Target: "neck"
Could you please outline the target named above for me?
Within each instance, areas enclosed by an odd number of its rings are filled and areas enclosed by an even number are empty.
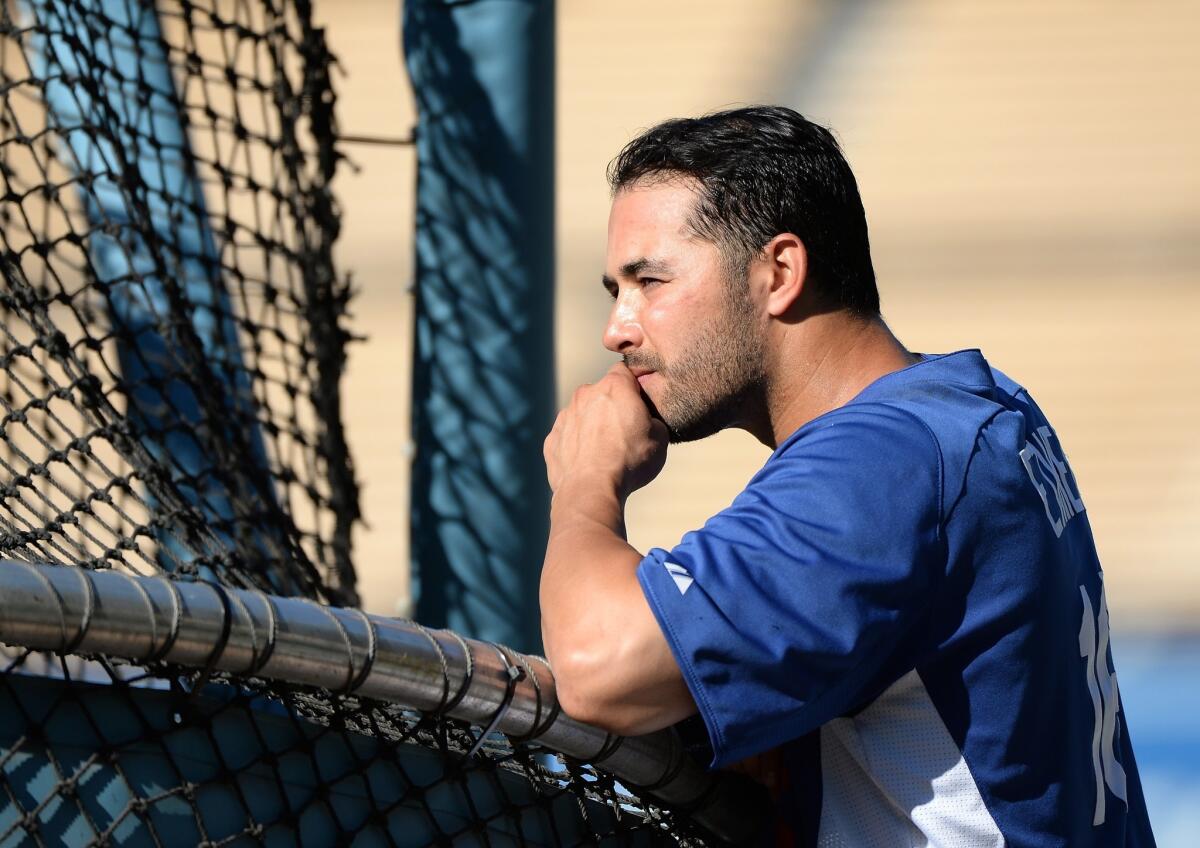
[[[908,352],[880,318],[864,319],[840,312],[809,315],[804,321],[786,328],[769,364],[764,417],[747,429],[768,447],[774,448],[806,423],[847,403],[876,379],[920,361],[919,357]]]

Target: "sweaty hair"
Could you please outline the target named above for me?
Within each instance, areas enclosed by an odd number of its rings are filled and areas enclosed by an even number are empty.
[[[871,259],[864,210],[853,174],[831,132],[786,107],[757,106],[718,112],[697,118],[671,119],[653,127],[632,140],[609,165],[608,177],[613,193],[641,182],[689,176],[699,184],[699,196],[688,225],[695,235],[717,244],[730,268],[744,274],[749,262],[778,234],[792,232],[804,243],[808,258],[808,275],[823,303],[870,318],[879,314],[879,298]]]

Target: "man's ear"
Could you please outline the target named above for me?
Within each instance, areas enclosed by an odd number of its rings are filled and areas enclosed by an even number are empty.
[[[808,264],[806,248],[798,236],[790,233],[784,233],[774,237],[764,248],[763,252],[770,277],[766,303],[768,314],[777,318],[788,312],[799,300],[806,284]]]

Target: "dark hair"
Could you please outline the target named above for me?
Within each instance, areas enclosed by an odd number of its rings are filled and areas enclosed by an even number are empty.
[[[667,120],[631,140],[609,166],[608,177],[613,193],[642,181],[684,175],[700,183],[700,195],[689,224],[695,234],[718,245],[730,267],[743,274],[750,260],[776,235],[791,231],[804,242],[808,255],[810,277],[825,302],[871,318],[879,314],[879,298],[871,259],[864,211],[853,174],[832,134],[787,107],[759,106],[722,111],[697,118]]]

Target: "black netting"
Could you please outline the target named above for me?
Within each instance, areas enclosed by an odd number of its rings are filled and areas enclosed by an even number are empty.
[[[338,604],[356,603],[349,534],[358,514],[356,486],[339,416],[348,283],[331,264],[339,217],[329,185],[338,160],[328,53],[305,0],[0,0],[0,558],[197,579]],[[690,844],[687,827],[588,765],[491,735],[480,756],[465,757],[480,731],[453,720],[349,697],[244,679],[212,680],[192,669],[114,667],[112,658],[65,658],[8,649],[0,673],[0,845],[365,844]]]
[[[330,262],[339,221],[329,186],[337,159],[329,55],[304,2],[217,2],[212,9],[183,0],[155,4],[133,0],[18,0],[4,5],[0,46],[0,159],[3,286],[0,290],[0,388],[4,413],[0,443],[0,555],[18,558],[213,577],[224,583],[342,603],[355,602],[349,531],[358,516],[356,487],[339,420],[338,384],[347,336],[342,324],[349,287]]]
[[[492,845],[702,845],[701,839],[671,814],[634,797],[599,770],[535,747],[511,745],[500,735],[489,736],[481,756],[465,758],[479,731],[462,723],[374,702],[244,679],[211,683],[193,695],[194,677],[161,669],[162,678],[105,663],[88,666],[101,683],[11,674],[0,676],[0,794],[0,845],[29,840],[38,844],[220,845],[259,841],[269,844]]]

